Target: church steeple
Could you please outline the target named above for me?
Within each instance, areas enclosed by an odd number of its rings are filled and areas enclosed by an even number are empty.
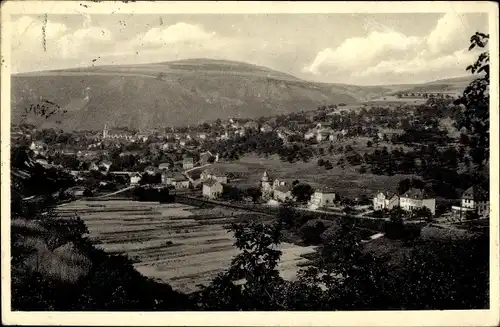
[[[265,170],[263,175],[261,179],[262,182],[266,182],[269,181],[269,176],[267,170]]]
[[[103,131],[102,138],[105,139],[107,138],[108,134],[107,124],[105,124]]]

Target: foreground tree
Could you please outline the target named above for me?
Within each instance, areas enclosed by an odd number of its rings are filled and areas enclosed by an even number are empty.
[[[456,123],[458,129],[465,128],[468,134],[468,140],[469,154],[475,164],[480,168],[484,167],[489,158],[489,86],[490,82],[489,69],[489,52],[485,51],[480,53],[475,63],[468,66],[466,70],[479,76],[470,83],[461,96],[456,102],[457,105],[463,105],[463,109],[462,114]],[[469,51],[478,48],[487,48],[490,35],[477,32],[471,37]]]
[[[277,301],[277,290],[280,290],[285,282],[280,276],[277,267],[282,252],[276,248],[281,241],[281,223],[270,224],[258,223],[252,223],[246,224],[232,225],[228,232],[234,232],[236,240],[234,245],[242,252],[233,258],[230,268],[216,277],[208,287],[204,287],[199,295],[199,304],[202,309],[215,310],[272,310],[283,309]]]

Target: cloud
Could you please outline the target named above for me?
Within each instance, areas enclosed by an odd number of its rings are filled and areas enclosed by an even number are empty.
[[[136,36],[129,44],[133,47],[141,46],[142,47],[156,47],[167,44],[173,44],[187,42],[199,43],[204,42],[215,37],[216,33],[207,31],[200,25],[184,23],[185,22],[177,22],[179,23],[164,27],[155,27],[142,34]]]
[[[43,40],[47,41],[51,41],[55,40],[69,29],[64,24],[56,23],[49,20],[45,22],[43,17],[23,16],[12,22],[12,45],[13,49],[23,45],[31,47],[39,45],[43,47]]]
[[[22,16],[12,22],[12,58],[13,56],[12,69],[13,72],[46,69],[52,69],[52,67],[45,67],[52,63],[67,60],[71,60],[71,62],[88,62],[96,56],[96,52],[110,46],[109,45],[113,39],[111,31],[106,28],[101,28],[89,26],[88,22],[84,22],[84,28],[70,28],[62,23],[55,22],[42,16]]]
[[[473,60],[474,54],[464,50],[468,45],[468,39],[473,32],[470,28],[464,15],[453,13],[446,13],[439,19],[434,27],[427,35],[421,36],[405,35],[376,23],[365,24],[365,29],[371,29],[365,37],[348,38],[335,48],[326,48],[318,52],[312,62],[303,67],[302,72],[325,78],[339,77],[363,83],[364,79],[369,77],[375,79],[377,75],[394,77],[398,75],[413,79],[420,77],[430,76],[440,69],[456,76],[465,74],[464,67]]]
[[[419,37],[408,37],[401,33],[394,31],[385,30],[387,31],[372,31],[365,37],[360,37],[345,39],[336,49],[327,48],[319,52],[316,57],[310,65],[304,67],[303,71],[315,74],[321,74],[322,70],[332,69],[338,72],[354,69],[357,67],[365,67],[371,64],[376,60],[380,60],[388,57],[397,56],[418,46],[422,41]]]
[[[376,65],[363,70],[353,73],[353,77],[365,78],[371,80],[376,80],[378,76],[385,79],[395,80],[399,77],[406,77],[420,82],[424,82],[430,79],[437,79],[445,73],[449,77],[465,75],[465,67],[474,60],[475,54],[464,50],[459,50],[447,55],[431,58],[423,56],[417,56],[409,60],[386,60],[382,61]],[[461,70],[457,70],[457,67],[461,67]]]
[[[469,29],[466,18],[463,14],[451,13],[447,13],[439,19],[435,27],[426,38],[429,51],[433,54],[456,50],[457,48],[464,45],[470,35],[467,33]]]

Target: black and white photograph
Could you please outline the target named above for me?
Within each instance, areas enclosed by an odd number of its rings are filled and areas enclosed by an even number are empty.
[[[312,3],[310,12],[306,2],[188,2],[169,8],[167,2],[38,2],[12,1],[2,7],[2,307],[13,315],[5,323],[18,324],[15,314],[25,312],[52,313],[52,322],[73,312],[165,313],[164,324],[169,325],[169,313],[181,312],[186,321],[209,311],[214,314],[197,324],[216,325],[234,312],[297,312],[348,313],[366,315],[364,325],[383,324],[376,314],[422,312],[412,324],[424,326],[427,313],[433,311],[463,320],[434,320],[432,325],[498,325],[498,6],[488,2],[397,3]],[[309,315],[304,325],[337,324],[332,317],[322,322]],[[254,324],[253,320],[235,319],[233,325]],[[295,325],[286,315],[282,323]],[[260,325],[272,324],[261,317]],[[478,321],[481,313],[490,320]],[[120,324],[101,320],[98,324]]]

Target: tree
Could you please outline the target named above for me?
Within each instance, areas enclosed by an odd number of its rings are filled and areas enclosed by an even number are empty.
[[[247,196],[251,197],[254,202],[257,202],[260,197],[262,196],[262,192],[261,192],[260,188],[255,187],[251,187],[252,188],[248,188],[246,191]]]
[[[413,210],[413,212],[412,213],[414,217],[423,218],[421,219],[427,220],[431,220],[433,216],[432,212],[431,211],[428,207],[424,206]]]
[[[312,188],[309,184],[305,183],[299,183],[295,185],[294,185],[292,189],[292,194],[298,202],[304,202],[309,201],[309,200],[311,196],[314,192]]]
[[[279,292],[285,282],[280,276],[277,267],[282,252],[276,249],[282,238],[281,229],[281,224],[251,223],[247,224],[232,225],[230,229],[234,234],[236,240],[234,245],[243,252],[234,257],[228,270],[218,275],[210,285],[202,288],[199,301],[202,309],[251,310],[275,310],[281,307],[277,300]],[[241,279],[243,283],[235,283]]]
[[[474,163],[482,168],[489,159],[489,82],[489,52],[485,51],[480,53],[475,63],[468,66],[466,70],[479,76],[468,85],[461,96],[454,103],[463,106],[462,114],[456,124],[457,129],[466,128],[469,138],[469,153]],[[469,51],[475,48],[486,48],[489,40],[489,35],[477,32],[470,39],[470,43]]]
[[[423,189],[425,187],[425,183],[422,180],[418,179],[414,179],[412,178],[411,180],[407,178],[402,180],[398,183],[398,194],[403,194],[411,188]]]
[[[229,200],[240,201],[243,197],[242,191],[238,188],[233,186],[227,185],[223,185],[223,190],[221,196],[222,199]]]
[[[310,220],[303,225],[300,229],[300,234],[303,240],[307,244],[311,244],[313,245],[320,244],[322,239],[321,238],[322,233],[325,232],[326,228],[324,222],[319,219],[313,219],[315,220]]]

